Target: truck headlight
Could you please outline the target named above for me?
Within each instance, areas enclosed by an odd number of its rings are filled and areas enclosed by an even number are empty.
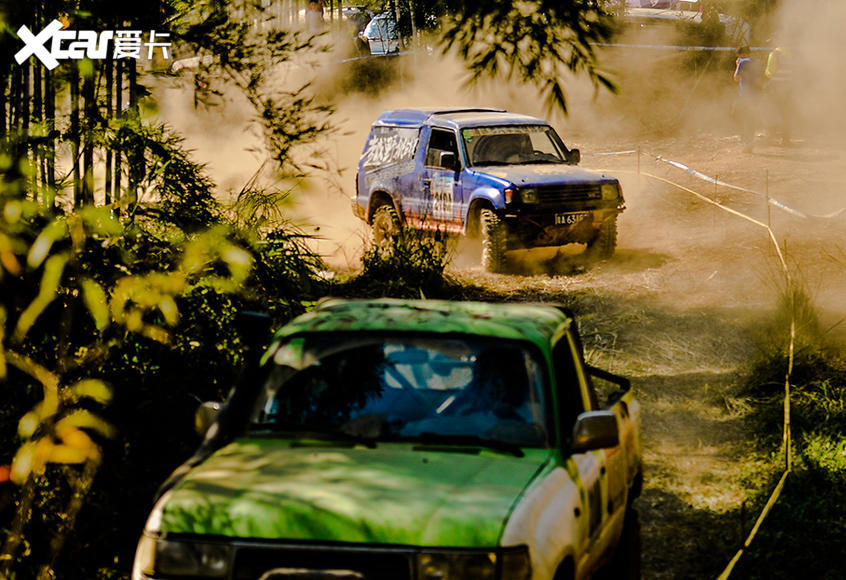
[[[619,183],[606,183],[601,185],[601,196],[603,200],[615,200],[619,197],[620,189]]]
[[[525,204],[534,204],[538,203],[538,194],[537,190],[533,189],[520,189],[520,200]]]
[[[417,579],[424,580],[528,580],[532,574],[528,551],[525,546],[491,551],[434,550],[417,554]]]
[[[229,573],[232,548],[226,544],[156,538],[145,534],[139,542],[133,567],[132,578],[136,580],[142,579],[146,576],[164,575],[162,576],[218,578],[226,577]]]

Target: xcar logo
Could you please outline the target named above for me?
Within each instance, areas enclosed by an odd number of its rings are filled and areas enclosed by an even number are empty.
[[[35,36],[26,26],[21,26],[16,33],[25,45],[15,55],[16,62],[21,65],[29,56],[34,56],[50,70],[56,68],[61,60],[76,60],[85,58],[96,59],[106,58],[110,40],[114,41],[113,58],[140,58],[142,44],[148,47],[148,59],[153,59],[154,48],[161,48],[164,59],[169,58],[167,50],[171,42],[156,42],[156,40],[169,37],[168,33],[157,33],[152,29],[149,34],[150,42],[142,43],[142,30],[125,30],[96,32],[92,30],[63,30],[63,24],[58,20],[54,20]]]

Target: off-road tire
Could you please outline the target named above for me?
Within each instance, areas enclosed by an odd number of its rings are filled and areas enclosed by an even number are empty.
[[[371,226],[373,244],[377,251],[382,254],[390,254],[394,249],[396,242],[402,234],[402,227],[397,213],[394,207],[389,204],[382,204],[375,209],[372,217]]]
[[[587,245],[586,253],[588,258],[594,260],[602,260],[611,258],[615,252],[617,240],[617,216],[605,220],[600,226],[597,236]]]
[[[507,231],[506,226],[493,210],[485,208],[480,210],[481,246],[482,244],[481,260],[483,268],[489,272],[500,273],[505,271],[505,255],[507,244]]]

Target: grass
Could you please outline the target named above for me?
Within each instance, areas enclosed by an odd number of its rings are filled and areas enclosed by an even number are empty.
[[[837,349],[827,344],[825,336],[820,333],[813,305],[799,288],[792,296],[785,296],[781,316],[776,317],[782,324],[789,319],[783,315],[791,305],[797,309],[796,351],[791,381],[791,422],[793,450],[793,467],[782,494],[749,550],[736,569],[735,578],[843,578],[842,548],[846,543],[846,484],[846,440],[843,435],[846,430],[846,361]],[[763,352],[769,353],[761,361],[749,387],[750,396],[758,408],[759,432],[772,433],[771,437],[761,439],[762,451],[771,451],[773,459],[770,467],[753,475],[764,481],[761,493],[753,498],[753,503],[759,510],[781,474],[783,451],[779,451],[783,409],[784,374],[788,364],[786,344],[775,339]]]

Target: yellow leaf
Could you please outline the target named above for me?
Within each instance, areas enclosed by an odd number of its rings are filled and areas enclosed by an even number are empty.
[[[101,331],[107,327],[110,321],[110,317],[108,307],[108,300],[105,292],[97,282],[89,279],[82,279],[81,284],[85,303],[93,319],[98,330]]]
[[[108,236],[120,235],[123,231],[122,226],[117,218],[108,208],[102,207],[87,207],[78,212],[86,226],[96,234]]]
[[[32,470],[36,447],[36,442],[30,441],[21,446],[13,459],[10,479],[15,483],[19,485],[24,483]]]
[[[95,445],[89,435],[83,431],[72,427],[65,426],[60,430],[57,426],[57,434],[64,444],[73,448],[82,450],[88,453]]]
[[[79,382],[70,387],[71,392],[79,399],[85,397],[90,398],[102,404],[106,404],[111,400],[112,392],[108,385],[102,381],[95,379],[87,379]]]
[[[173,326],[177,324],[179,316],[177,304],[173,298],[169,295],[164,295],[159,302],[159,308],[168,325]]]
[[[82,428],[90,429],[98,432],[105,436],[110,438],[115,435],[115,430],[109,423],[86,410],[77,410],[62,418],[56,425],[56,432],[60,437],[64,437],[63,433],[69,430],[76,430]]]
[[[43,438],[37,441],[31,441],[27,442],[20,447],[13,460],[11,472],[11,478],[13,482],[19,485],[24,483],[31,473],[38,475],[42,473],[45,465],[51,454],[54,445],[48,438]]]
[[[16,342],[22,340],[33,324],[48,305],[55,299],[65,266],[68,260],[67,254],[52,255],[46,262],[38,294],[35,298],[19,317],[13,338]]]
[[[64,445],[54,445],[47,460],[52,463],[76,464],[85,462],[95,450],[96,446],[88,449],[80,449]]]
[[[7,372],[6,358],[3,347],[5,336],[6,312],[4,307],[0,305],[0,380],[5,379]]]
[[[32,245],[29,252],[27,261],[31,268],[37,268],[44,260],[47,256],[51,248],[53,243],[64,236],[67,230],[67,225],[62,221],[54,221],[43,229]]]
[[[30,438],[35,432],[40,422],[39,414],[35,411],[30,411],[23,416],[19,421],[18,432],[19,436],[26,439]]]
[[[141,334],[146,337],[163,344],[169,343],[170,339],[170,334],[165,329],[152,325],[147,325],[141,330]]]

